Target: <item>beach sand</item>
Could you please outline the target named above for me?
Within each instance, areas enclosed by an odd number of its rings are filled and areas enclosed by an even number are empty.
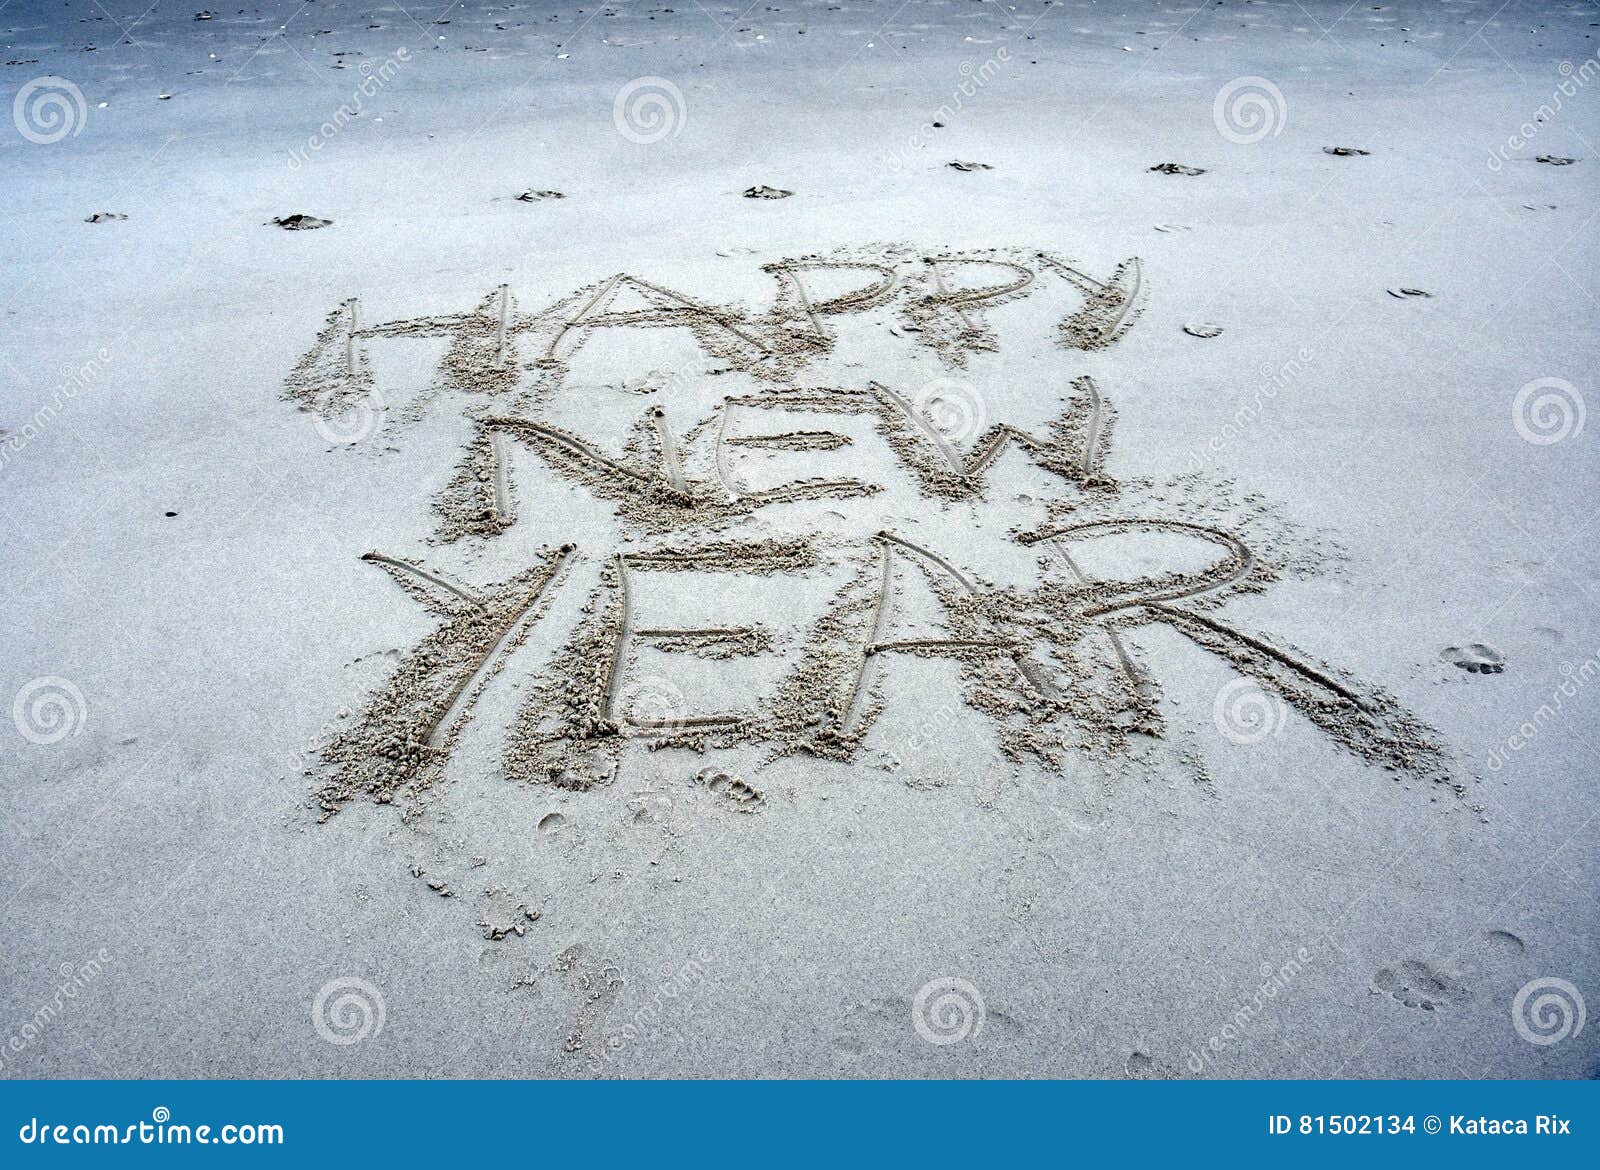
[[[1600,1068],[1600,1029],[1580,1025],[1600,990],[1595,715],[1600,706],[1593,398],[1600,29],[1588,3],[1062,3],[466,5],[266,4],[231,9],[12,0],[0,13],[9,126],[1,123],[0,511],[6,523],[5,777],[0,786],[0,1074],[21,1077],[1587,1077]]]

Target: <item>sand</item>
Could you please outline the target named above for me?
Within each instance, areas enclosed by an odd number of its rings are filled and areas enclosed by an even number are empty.
[[[374,3],[269,4],[228,12],[13,1],[0,15],[6,327],[0,338],[0,472],[7,624],[0,1073],[7,1076],[1588,1077],[1600,1046],[1577,1006],[1600,991],[1594,720],[1600,677],[1589,372],[1594,364],[1596,41],[1592,7],[1575,4],[1084,4],[482,5],[429,15]]]

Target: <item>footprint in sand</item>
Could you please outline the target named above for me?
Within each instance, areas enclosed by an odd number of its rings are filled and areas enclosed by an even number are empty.
[[[1505,955],[1519,955],[1525,952],[1527,946],[1522,939],[1514,933],[1499,928],[1486,932],[1485,939],[1492,950]]]
[[[1491,647],[1480,643],[1472,643],[1461,647],[1454,646],[1445,648],[1439,655],[1442,659],[1470,673],[1479,674],[1495,674],[1502,673],[1504,669],[1504,657]]]
[[[1479,982],[1479,976],[1492,982],[1495,986],[1486,993],[1492,997],[1507,986],[1506,980],[1513,978],[1521,970],[1517,960],[1526,953],[1527,947],[1523,939],[1513,932],[1503,929],[1490,929],[1473,938],[1460,949],[1454,968],[1459,979]],[[1523,981],[1523,977],[1516,977],[1508,986],[1515,987]]]
[[[332,221],[301,213],[297,213],[282,217],[277,217],[269,221],[269,226],[278,226],[286,230],[313,230],[329,226]]]
[[[671,821],[673,810],[673,803],[670,794],[666,792],[647,788],[639,791],[629,800],[627,806],[630,811],[630,820],[634,825],[666,824]]]
[[[1176,1073],[1164,1063],[1141,1051],[1133,1051],[1125,1062],[1124,1071],[1127,1079],[1140,1080],[1169,1080],[1176,1079]]]
[[[698,783],[720,796],[741,812],[755,812],[766,800],[762,791],[740,777],[714,766],[708,766],[697,772],[695,778]]]
[[[1373,993],[1384,994],[1407,1007],[1433,1012],[1467,1002],[1471,994],[1467,987],[1456,979],[1420,960],[1407,960],[1393,967],[1382,968],[1372,978]]]
[[[846,1067],[865,1061],[874,1065],[904,1057],[909,1052],[924,1054],[931,1051],[960,1051],[977,1044],[985,1037],[1000,1035],[1015,1043],[1024,1030],[1013,1017],[990,1006],[984,1008],[981,1016],[936,1018],[928,1022],[934,1033],[949,1039],[930,1048],[926,1037],[919,1033],[915,1021],[916,1006],[912,1000],[902,996],[886,996],[847,1003],[832,1039],[834,1057],[839,1065]]]

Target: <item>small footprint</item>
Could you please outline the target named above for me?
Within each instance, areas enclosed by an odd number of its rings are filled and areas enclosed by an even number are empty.
[[[1462,647],[1452,646],[1441,651],[1440,658],[1470,673],[1481,674],[1495,674],[1502,673],[1504,669],[1504,657],[1491,647],[1480,643],[1472,643]]]
[[[1465,1002],[1470,998],[1470,992],[1464,984],[1424,962],[1416,960],[1407,960],[1392,968],[1382,968],[1373,976],[1372,985],[1375,993],[1385,994],[1405,1006],[1431,1012]]]
[[[1516,955],[1524,953],[1526,949],[1526,944],[1519,936],[1509,931],[1498,929],[1487,931],[1485,937],[1492,948],[1502,953]]]
[[[1130,1053],[1126,1060],[1124,1069],[1127,1079],[1144,1080],[1158,1079],[1163,1080],[1176,1079],[1176,1074],[1169,1066],[1146,1053],[1137,1050]]]
[[[696,781],[731,803],[742,812],[755,812],[765,801],[764,792],[740,777],[714,766],[709,766],[696,773]]]
[[[296,213],[281,217],[276,217],[267,222],[267,226],[278,226],[286,230],[298,231],[305,230],[314,230],[329,226],[333,221],[302,213]]]

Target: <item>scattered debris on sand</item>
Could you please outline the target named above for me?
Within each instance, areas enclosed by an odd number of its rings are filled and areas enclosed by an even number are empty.
[[[764,185],[748,187],[743,193],[744,198],[753,199],[774,200],[787,198],[793,195],[793,191]]]
[[[1535,160],[1539,163],[1556,166],[1565,166],[1574,164],[1577,160],[1576,158],[1552,155],[1538,155]]]
[[[1343,146],[1328,147],[1322,147],[1324,153],[1332,156],[1341,157],[1369,156],[1371,152],[1365,149]]]
[[[515,200],[529,203],[562,199],[566,197],[563,192],[552,190],[528,189],[515,196]]]
[[[1149,167],[1149,171],[1171,175],[1197,176],[1206,173],[1206,169],[1168,162]]]
[[[1431,298],[1433,294],[1425,290],[1408,287],[1398,287],[1385,290],[1392,296],[1398,299],[1415,298]]]
[[[125,221],[129,218],[125,213],[111,212],[96,212],[86,217],[84,222],[93,224],[107,222]]]
[[[953,161],[946,164],[949,168],[962,172],[987,171],[994,168],[989,164],[971,161]]]

